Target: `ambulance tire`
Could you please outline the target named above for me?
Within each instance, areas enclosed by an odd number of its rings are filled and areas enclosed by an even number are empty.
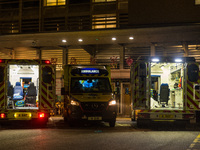
[[[115,127],[116,119],[113,119],[109,121],[109,126],[111,127]]]

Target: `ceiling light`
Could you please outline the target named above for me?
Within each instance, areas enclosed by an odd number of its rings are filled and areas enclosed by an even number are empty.
[[[79,43],[80,42],[84,41],[82,39],[78,39]]]
[[[117,38],[113,37],[112,40],[115,41],[116,39]]]
[[[135,38],[131,36],[131,37],[128,38],[131,40],[133,40]]]
[[[64,43],[68,42],[66,40],[62,40],[63,44]]]

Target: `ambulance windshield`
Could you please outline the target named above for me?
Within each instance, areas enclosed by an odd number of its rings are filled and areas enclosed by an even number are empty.
[[[109,93],[111,92],[111,88],[110,83],[108,78],[72,78],[71,83],[71,93],[89,93],[93,92],[102,93],[109,92]]]

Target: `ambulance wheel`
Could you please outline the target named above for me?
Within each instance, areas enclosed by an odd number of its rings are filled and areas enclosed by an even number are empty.
[[[116,120],[114,119],[109,121],[109,126],[111,127],[115,127]]]

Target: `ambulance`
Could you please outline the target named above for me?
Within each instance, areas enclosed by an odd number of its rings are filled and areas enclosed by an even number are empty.
[[[29,121],[34,124],[45,125],[48,121],[49,116],[50,118],[50,111],[54,108],[55,94],[55,66],[51,64],[50,60],[26,60],[4,59],[0,59],[0,123],[9,122],[25,121]]]
[[[177,58],[173,57],[142,57],[136,61],[134,61],[131,67],[131,93],[132,105],[133,111],[132,120],[137,120],[138,126],[158,121],[165,121],[187,123],[194,123],[200,121],[200,80],[199,63],[197,63],[193,57],[181,57]]]
[[[101,121],[108,122],[110,127],[114,127],[115,126],[117,111],[116,101],[113,96],[111,85],[111,79],[110,68],[109,66],[89,65],[66,65],[63,67],[64,73],[64,87],[61,91],[64,96],[64,109],[63,116],[65,121],[69,121],[67,122],[72,126],[79,122],[97,122]]]

